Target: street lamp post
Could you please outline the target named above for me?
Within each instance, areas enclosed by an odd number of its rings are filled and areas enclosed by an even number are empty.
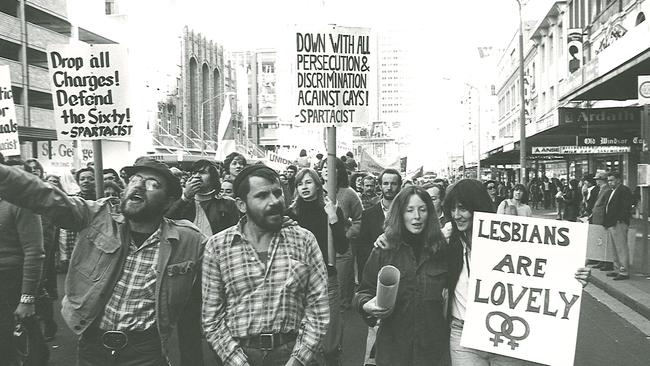
[[[199,135],[201,139],[201,154],[203,157],[204,153],[204,149],[205,145],[204,138],[204,124],[203,120],[205,104],[214,100],[220,97],[230,95],[235,95],[235,93],[233,92],[223,92],[225,93],[220,93],[202,102],[201,104],[199,120],[199,125],[200,131],[201,133]]]
[[[520,175],[520,183],[525,185],[527,180],[526,171],[526,153],[527,149],[526,142],[526,128],[525,105],[525,96],[524,73],[524,52],[522,10],[522,0],[516,0],[518,5],[519,15],[519,73],[520,95],[521,98],[520,103]]]

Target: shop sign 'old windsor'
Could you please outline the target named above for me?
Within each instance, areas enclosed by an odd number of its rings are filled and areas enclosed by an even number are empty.
[[[310,125],[326,126],[361,125],[369,121],[370,90],[369,86],[371,65],[370,44],[370,30],[366,28],[327,26],[318,29],[310,28],[300,29],[295,32],[294,54],[295,96],[295,119],[300,126]]]
[[[471,260],[467,308],[461,344],[467,347],[555,366],[573,365],[577,335],[582,293],[582,286],[574,277],[575,269],[583,266],[585,260],[588,225],[579,223],[476,212],[474,216]]]
[[[133,123],[128,95],[127,52],[125,47],[120,45],[90,45],[80,44],[54,45],[48,47],[48,64],[58,136],[60,140],[100,140],[104,139],[127,140],[133,133]]]
[[[16,119],[15,107],[13,99],[13,95],[11,87],[10,72],[9,66],[0,66],[0,152],[5,156],[9,156],[20,155],[20,147],[18,133],[17,129],[18,127]]]

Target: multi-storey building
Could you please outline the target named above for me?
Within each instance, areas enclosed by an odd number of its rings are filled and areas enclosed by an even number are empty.
[[[570,0],[553,2],[543,17],[537,21],[527,39],[533,42],[532,48],[526,48],[525,67],[527,76],[526,111],[529,118],[526,122],[527,151],[529,178],[535,175],[562,178],[580,178],[583,174],[615,170],[621,172],[627,184],[634,186],[636,182],[636,165],[640,159],[641,131],[641,116],[637,100],[637,76],[650,73],[650,28],[644,17],[650,8],[647,1]],[[488,153],[484,163],[505,168],[517,167],[519,158],[519,132],[515,128],[512,138]],[[499,94],[500,121],[506,122],[505,137],[509,137],[507,125],[519,111],[518,98],[507,99],[507,91],[517,90],[516,80],[517,66],[503,68],[514,76],[502,83]]]
[[[90,0],[81,4],[87,12],[83,18],[70,13],[67,0],[5,0],[0,3],[0,65],[9,65],[21,150],[21,158],[38,157],[48,170],[66,170],[92,161],[92,150],[86,144],[70,141],[56,141],[55,118],[49,79],[46,48],[54,44],[66,44],[77,41],[95,44],[114,43],[118,40],[114,34],[107,35],[101,22],[93,22],[88,19],[100,19],[105,17],[103,0]],[[111,156],[119,143],[106,143],[105,156]]]

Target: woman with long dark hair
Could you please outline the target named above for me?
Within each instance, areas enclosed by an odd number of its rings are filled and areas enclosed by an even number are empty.
[[[328,272],[328,293],[330,309],[330,320],[327,333],[322,345],[323,347],[326,365],[338,366],[340,362],[339,357],[341,349],[343,328],[341,321],[340,308],[339,285],[335,266],[329,263],[328,230],[332,230],[335,252],[344,253],[348,250],[348,243],[345,233],[343,211],[325,195],[319,176],[315,170],[305,167],[296,174],[296,199],[289,209],[289,216],[298,222],[300,226],[312,232],[316,238],[326,264]]]
[[[472,247],[472,228],[474,212],[492,212],[492,206],[490,198],[486,189],[478,180],[465,179],[452,186],[446,197],[443,207],[445,214],[452,219],[452,233],[449,241],[448,260],[450,276],[450,284],[449,291],[450,299],[447,311],[448,317],[451,321],[450,348],[452,365],[528,365],[532,363],[505,356],[464,347],[459,344],[463,328],[467,299],[470,298],[468,293],[470,268],[473,259],[471,255]],[[590,269],[586,268],[579,268],[574,276],[585,286],[589,278]]]
[[[448,348],[448,328],[443,315],[444,311],[443,291],[448,285],[447,261],[442,251],[445,242],[433,203],[428,193],[419,186],[410,186],[403,189],[393,200],[385,222],[386,248],[374,248],[365,266],[361,284],[354,300],[354,306],[370,326],[381,320],[376,340],[376,353],[375,358],[377,366],[419,366],[442,365]],[[386,265],[396,266],[401,273],[395,306],[386,309],[378,307],[376,301],[376,290],[379,271]]]

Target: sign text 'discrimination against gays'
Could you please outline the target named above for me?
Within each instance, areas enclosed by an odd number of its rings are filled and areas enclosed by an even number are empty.
[[[295,31],[295,90],[296,119],[299,125],[313,124],[324,125],[352,125],[366,123],[369,117],[370,93],[369,81],[371,65],[370,42],[370,29],[330,26],[314,31]]]
[[[128,97],[127,52],[125,47],[120,45],[99,45],[72,44],[68,45],[55,45],[48,47],[48,62],[57,131],[60,140],[89,140],[106,139],[127,140],[132,133],[133,125]]]
[[[581,285],[574,277],[576,270],[584,265],[588,225],[587,224],[505,215],[499,215],[476,212],[473,221],[469,286],[461,345],[467,347],[550,365],[573,365],[582,293]]]

